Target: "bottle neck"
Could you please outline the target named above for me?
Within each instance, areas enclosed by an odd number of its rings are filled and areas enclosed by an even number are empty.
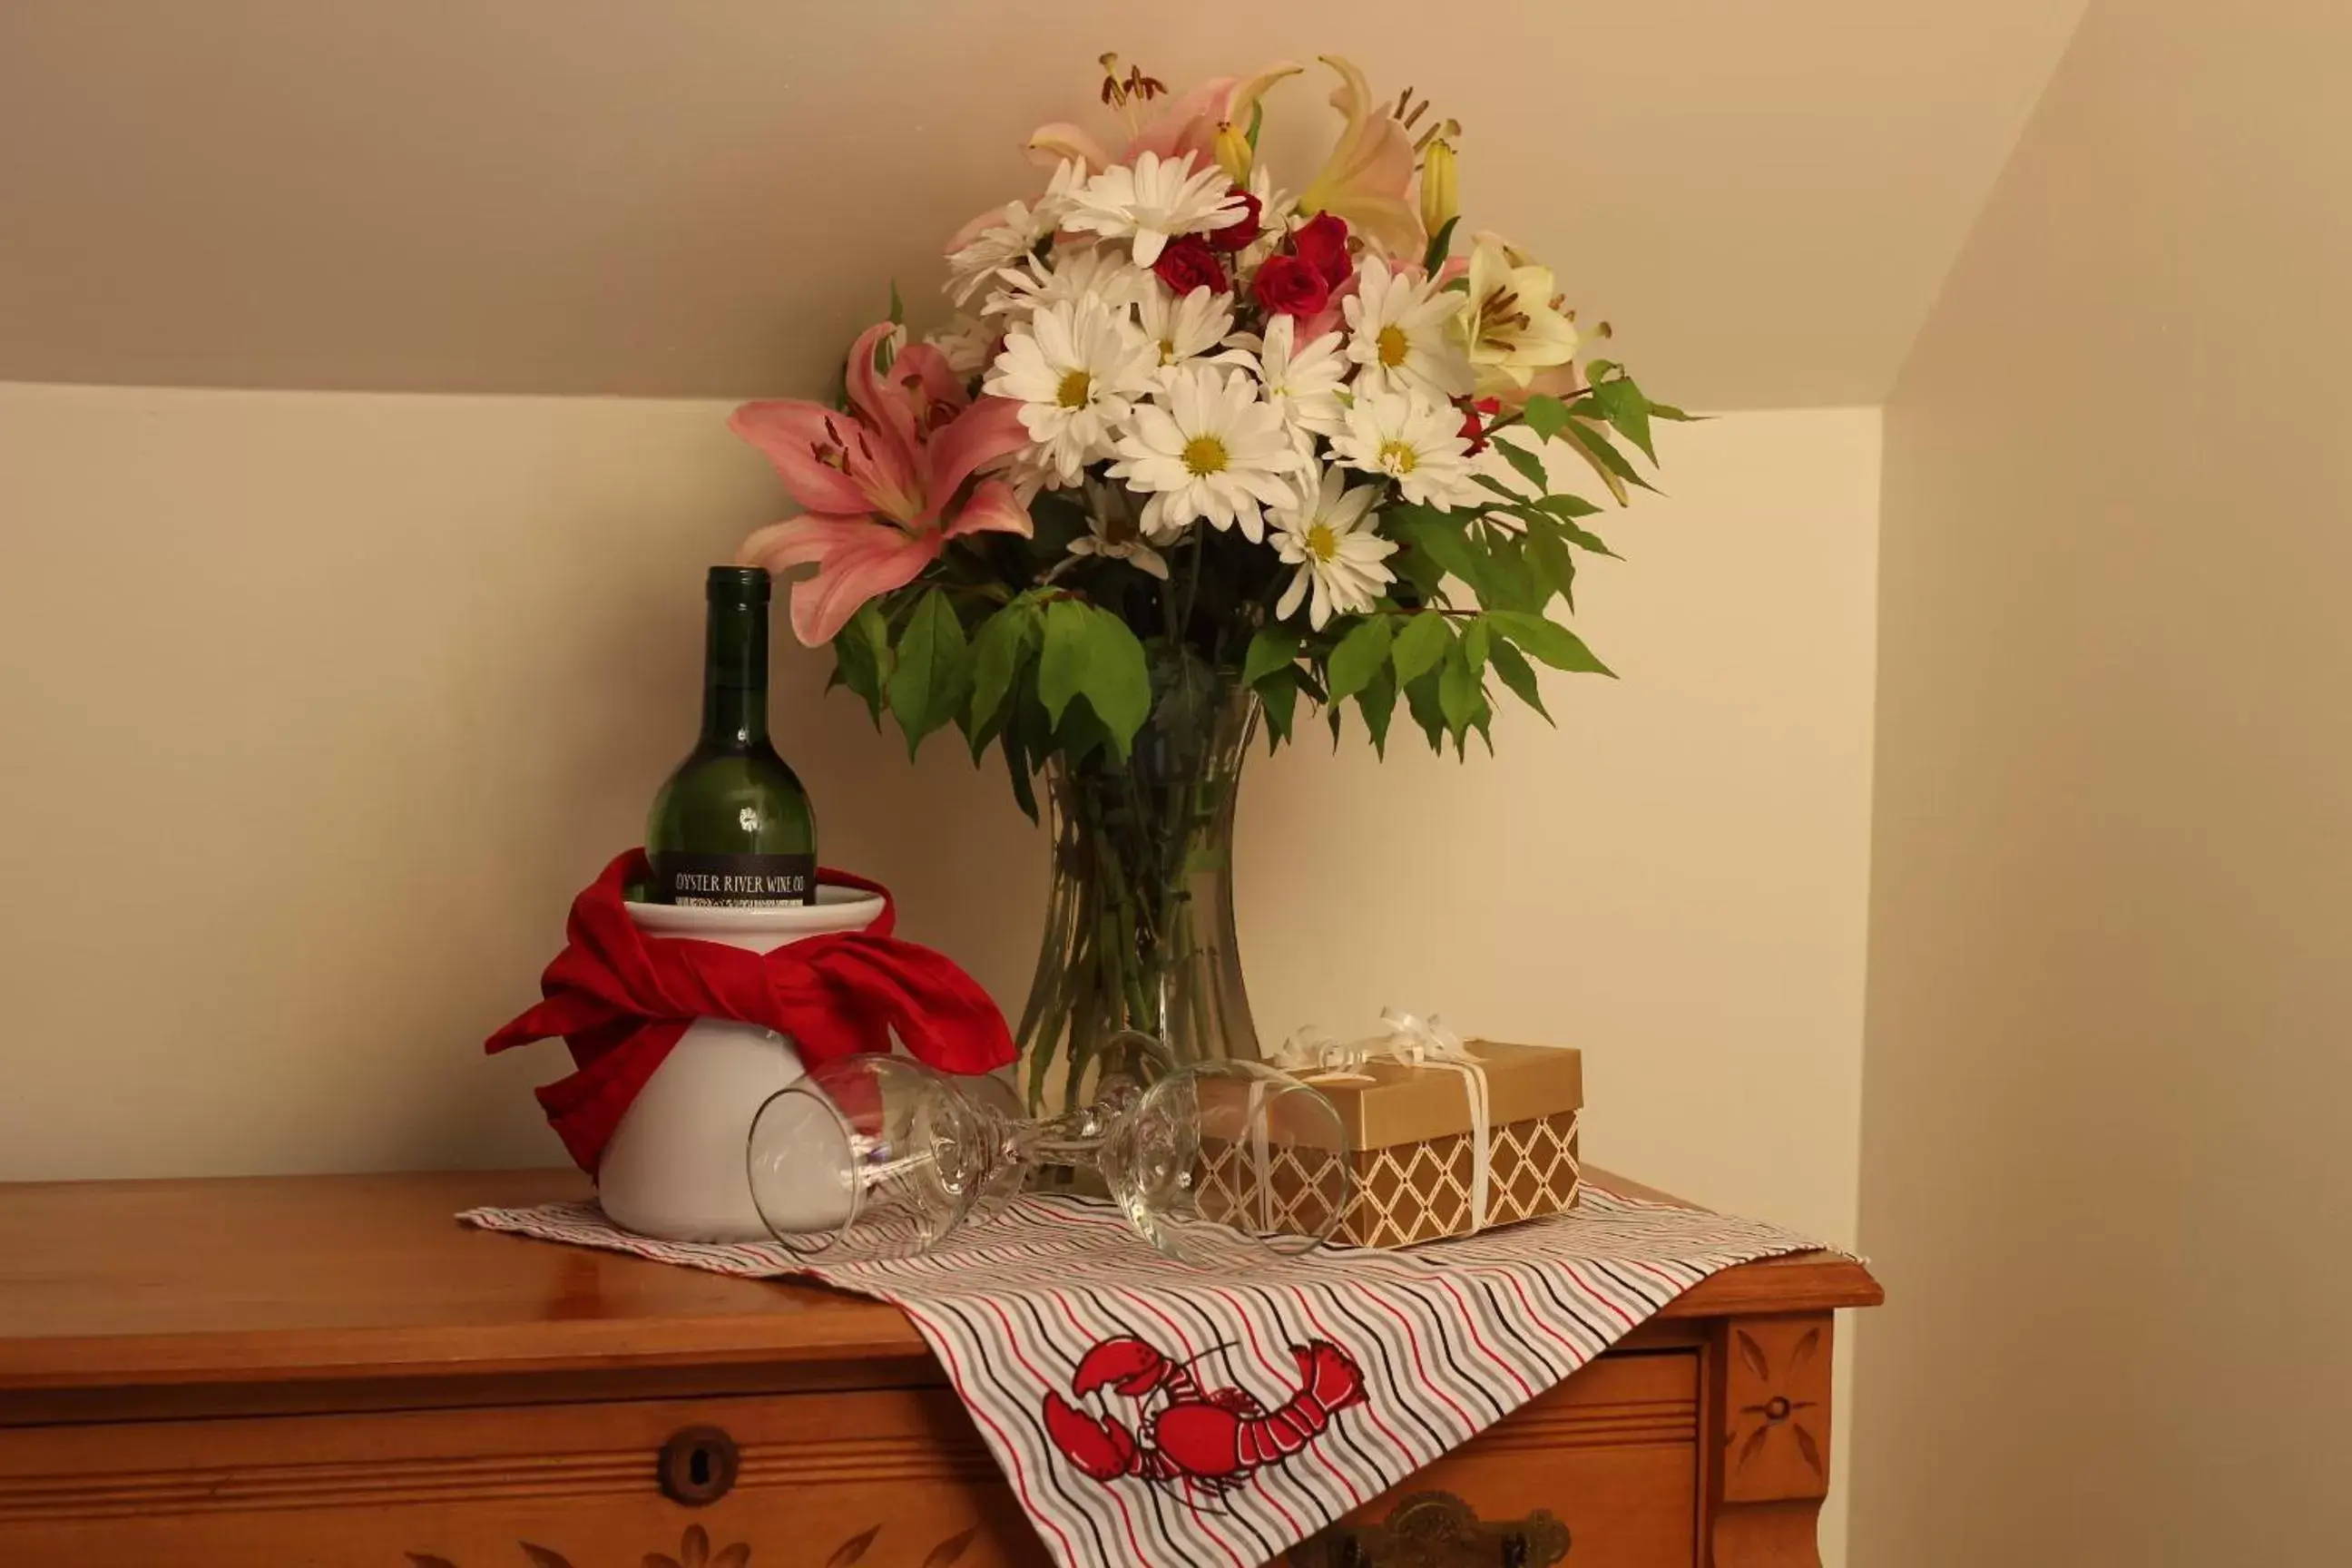
[[[712,602],[709,610],[701,740],[703,747],[729,751],[748,751],[768,742],[767,701],[769,657],[769,615],[766,602],[752,605]]]

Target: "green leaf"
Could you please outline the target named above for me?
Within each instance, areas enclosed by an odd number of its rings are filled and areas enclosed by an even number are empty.
[[[1422,729],[1433,752],[1442,754],[1447,728],[1439,697],[1440,669],[1433,667],[1402,688],[1409,712]]]
[[[889,289],[888,321],[894,325],[903,325],[905,321],[905,309],[898,287],[894,278],[890,281]]]
[[[1549,494],[1534,503],[1543,510],[1563,519],[1569,520],[1599,514],[1602,509],[1579,497],[1564,494]]]
[[[1034,602],[1019,599],[1005,605],[982,623],[972,641],[973,679],[969,710],[976,721],[983,722],[995,716],[1004,705],[1021,667],[1043,637],[1043,616]]]
[[[1026,749],[1020,741],[1016,728],[1009,725],[1000,736],[1000,750],[1005,762],[1009,778],[1016,803],[1033,823],[1039,821],[1040,814],[1034,795],[1031,763]]]
[[[1266,721],[1269,754],[1283,742],[1291,740],[1299,689],[1295,672],[1286,668],[1258,689]]]
[[[1654,463],[1656,459],[1651,438],[1648,401],[1629,377],[1598,383],[1591,389],[1607,421]]]
[[[1057,726],[1071,700],[1079,694],[1084,680],[1087,645],[1093,610],[1090,606],[1076,599],[1062,598],[1051,601],[1045,609],[1038,676],[1038,692],[1049,721]]]
[[[1552,519],[1539,524],[1530,519],[1527,542],[1528,558],[1544,581],[1573,607],[1574,560],[1562,536],[1563,525]]]
[[[1123,758],[1150,711],[1151,699],[1147,656],[1139,638],[1116,614],[1097,608],[1089,636],[1089,666],[1084,689],[1088,700],[1112,735],[1115,748]]]
[[[1549,482],[1543,465],[1536,456],[1497,437],[1490,443],[1522,478],[1534,486],[1539,493],[1549,490]]]
[[[1255,634],[1248,646],[1244,664],[1243,685],[1255,688],[1269,675],[1293,666],[1298,655],[1299,640],[1296,634],[1276,625],[1267,625]]]
[[[1529,397],[1524,405],[1523,416],[1526,426],[1540,439],[1549,440],[1558,436],[1570,420],[1567,405],[1556,396],[1538,394]]]
[[[1509,612],[1496,612],[1489,616],[1496,632],[1541,662],[1561,670],[1612,675],[1575,633],[1542,616]]]
[[[1538,530],[1555,533],[1563,540],[1589,552],[1620,559],[1600,537],[1556,512],[1538,507],[1516,507],[1513,512],[1528,522],[1531,532]]]
[[[1466,521],[1456,521],[1444,514],[1435,514],[1431,521],[1391,522],[1389,531],[1396,537],[1410,541],[1446,574],[1458,579],[1475,592],[1480,588],[1484,575],[1478,552],[1466,537]]]
[[[1476,483],[1496,495],[1515,503],[1526,500],[1527,497],[1506,485],[1493,476],[1481,472],[1474,472],[1470,477]]]
[[[887,623],[877,604],[869,600],[835,637],[832,646],[835,658],[835,679],[866,703],[870,716],[878,728],[885,702],[885,689],[891,668],[890,637]]]
[[[1492,667],[1506,687],[1545,719],[1548,723],[1554,723],[1543,703],[1538,676],[1518,649],[1507,641],[1496,643],[1491,651]]]
[[[1676,406],[1652,402],[1647,405],[1652,417],[1677,422],[1698,422],[1707,417],[1690,414]]]
[[[1391,671],[1384,664],[1375,669],[1371,677],[1357,694],[1357,701],[1378,755],[1384,758],[1386,739],[1397,696],[1397,689]]]
[[[1474,675],[1483,670],[1489,658],[1493,643],[1493,632],[1489,621],[1483,616],[1466,622],[1463,632],[1460,646],[1465,662]]]
[[[1434,276],[1449,255],[1451,240],[1459,221],[1458,216],[1448,220],[1430,241],[1425,251],[1423,266],[1426,273]]]
[[[946,594],[933,590],[920,598],[899,642],[896,667],[887,687],[890,709],[907,739],[911,758],[925,737],[950,721],[967,697],[971,674],[967,638]]]
[[[1475,588],[1481,608],[1539,611],[1549,594],[1528,563],[1523,539],[1500,527],[1478,530],[1484,566]]]
[[[1362,619],[1339,640],[1328,660],[1329,700],[1335,705],[1364,690],[1387,663],[1394,636],[1393,617],[1374,614]]]
[[[1477,675],[1470,667],[1465,640],[1456,641],[1449,649],[1440,670],[1438,685],[1439,707],[1450,733],[1459,745],[1465,735],[1472,712],[1474,695],[1478,686]]]
[[[1425,611],[1406,619],[1404,626],[1393,637],[1392,657],[1398,687],[1409,689],[1416,679],[1437,665],[1454,638],[1444,616],[1433,611]]]
[[[1564,428],[1563,436],[1601,479],[1621,506],[1628,502],[1627,486],[1633,485],[1647,489],[1654,489],[1637,473],[1601,430],[1580,420],[1571,419]]]
[[[1150,709],[1151,696],[1147,657],[1139,639],[1115,613],[1088,606],[1079,689],[1108,731],[1114,750],[1124,759]]]

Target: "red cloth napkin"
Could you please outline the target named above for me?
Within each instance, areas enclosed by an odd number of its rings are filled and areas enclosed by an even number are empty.
[[[1002,1013],[973,977],[937,951],[894,937],[895,904],[882,885],[828,868],[818,879],[883,895],[882,914],[864,931],[820,934],[759,954],[711,942],[648,936],[630,919],[624,906],[626,884],[647,872],[644,853],[635,849],[616,858],[572,906],[566,944],[541,976],[542,1002],[505,1026],[485,1043],[490,1054],[559,1034],[566,1038],[578,1070],[536,1093],[574,1162],[592,1175],[621,1117],[693,1020],[708,1017],[741,1021],[788,1035],[808,1065],[858,1052],[889,1052],[892,1028],[913,1056],[946,1072],[983,1073],[1013,1061],[1015,1051]]]

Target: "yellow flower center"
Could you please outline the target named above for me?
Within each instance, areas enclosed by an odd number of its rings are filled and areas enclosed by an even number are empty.
[[[1401,440],[1392,439],[1383,443],[1379,452],[1379,462],[1383,470],[1392,475],[1402,476],[1413,472],[1417,460],[1416,453],[1411,446]]]
[[[1160,338],[1158,343],[1160,363],[1164,366],[1173,364],[1177,360],[1176,346],[1171,338]]]
[[[1064,374],[1057,388],[1056,401],[1060,407],[1074,409],[1086,406],[1090,396],[1091,380],[1089,373],[1083,369],[1073,369]]]
[[[1204,435],[1189,439],[1182,452],[1182,460],[1188,471],[1195,477],[1204,477],[1223,471],[1228,467],[1228,452],[1223,441],[1216,437]]]
[[[1338,556],[1339,546],[1339,536],[1328,523],[1318,521],[1309,527],[1306,542],[1307,550],[1318,562],[1328,563]]]
[[[1384,368],[1394,369],[1403,364],[1407,357],[1410,345],[1405,332],[1400,326],[1389,325],[1381,330],[1376,339],[1380,363]]]

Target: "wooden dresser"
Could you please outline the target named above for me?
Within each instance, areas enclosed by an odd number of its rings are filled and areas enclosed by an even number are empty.
[[[263,1180],[0,1185],[0,1564],[26,1568],[991,1568],[1047,1561],[921,1342],[897,1309],[815,1288],[751,1282],[470,1230],[452,1223],[457,1208],[580,1195],[573,1173],[511,1172]],[[1566,1563],[1571,1568],[1785,1568],[1815,1563],[1814,1519],[1827,1491],[1832,1310],[1876,1304],[1880,1288],[1853,1261],[1813,1255],[1744,1267],[1706,1280],[1611,1353],[1288,1558],[1292,1563],[1349,1568]]]

